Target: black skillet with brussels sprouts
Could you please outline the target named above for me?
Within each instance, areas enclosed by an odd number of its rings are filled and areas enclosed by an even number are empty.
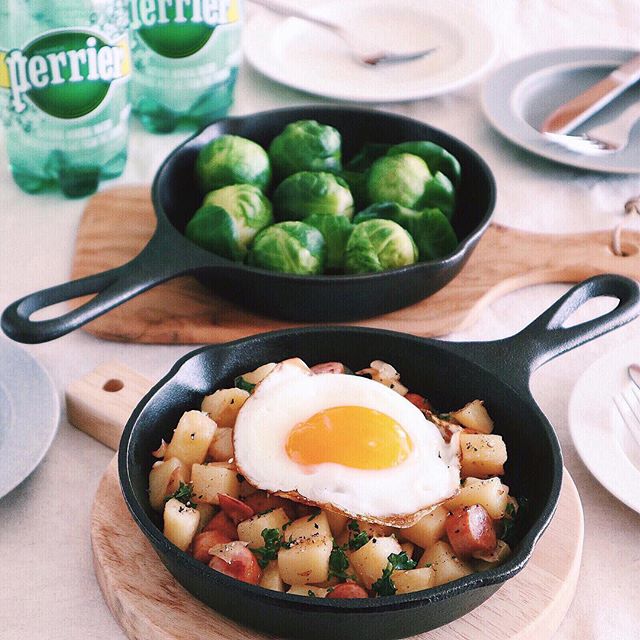
[[[333,127],[310,119],[291,122],[271,141],[268,150],[246,138],[226,133],[203,146],[198,155],[195,167],[198,183],[205,194],[202,203],[186,226],[185,235],[200,247],[226,258],[268,270],[300,275],[373,273],[445,257],[457,249],[458,239],[451,223],[455,209],[456,191],[460,178],[460,166],[456,158],[439,145],[428,141],[416,141],[397,144],[367,144],[343,165],[341,134]]]

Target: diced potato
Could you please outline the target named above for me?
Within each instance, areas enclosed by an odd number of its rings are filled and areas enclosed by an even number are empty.
[[[409,542],[405,542],[401,544],[401,549],[406,553],[408,558],[412,558],[415,551],[415,546],[413,543]]]
[[[369,537],[387,537],[391,535],[393,531],[393,527],[376,523],[367,522],[367,521],[358,520],[357,522],[360,528],[360,531],[366,532]]]
[[[430,586],[437,586],[460,578],[473,573],[471,566],[456,556],[451,547],[447,542],[441,540],[437,542],[423,554],[418,563],[417,568],[425,567],[429,565],[435,572],[434,583]]]
[[[201,411],[208,413],[209,417],[221,428],[233,428],[238,412],[250,394],[247,390],[235,388],[219,389],[212,394],[204,397],[201,406]]]
[[[210,463],[206,465],[196,464],[192,465],[191,477],[191,481],[193,489],[193,498],[194,502],[206,502],[210,504],[219,504],[217,493],[223,493],[235,498],[239,497],[239,487],[240,483],[237,477],[237,473],[233,467],[225,463]]]
[[[484,434],[488,434],[492,433],[494,424],[485,407],[483,401],[479,400],[475,400],[465,405],[462,409],[451,413],[451,416],[457,420],[463,426],[474,430]]]
[[[236,386],[240,387],[248,391],[264,379],[276,367],[276,363],[267,363],[250,372],[243,374],[236,379]]]
[[[435,542],[443,537],[445,533],[446,521],[448,514],[448,510],[442,506],[438,507],[426,515],[414,525],[408,528],[402,529],[400,533],[403,538],[425,549],[431,547]]]
[[[157,511],[162,511],[164,507],[165,498],[175,492],[179,487],[181,482],[188,483],[190,476],[190,468],[177,457],[167,458],[161,462],[156,462],[152,468],[149,475],[149,497],[152,508]]]
[[[339,535],[345,528],[347,522],[349,518],[345,515],[327,510],[328,511],[324,511],[331,531],[331,534],[335,537]]]
[[[502,484],[499,478],[491,478],[484,480],[469,477],[464,481],[458,494],[446,502],[442,505],[448,510],[452,510],[459,506],[470,506],[476,504],[482,505],[493,519],[499,519],[504,517],[506,508],[509,501],[508,487]]]
[[[278,564],[281,577],[285,583],[293,585],[299,584],[320,583],[328,580],[329,558],[334,544],[330,537],[312,537],[310,538],[301,538],[288,548],[281,548],[278,553]]]
[[[319,587],[306,584],[292,586],[287,592],[288,594],[293,595],[315,597],[326,597],[329,592],[327,588]]]
[[[262,571],[262,575],[259,584],[264,588],[280,592],[284,592],[285,588],[279,572],[277,560],[272,560]]]
[[[209,446],[216,430],[216,424],[205,414],[199,411],[194,410],[185,412],[180,419],[171,440],[166,449],[165,458],[177,457],[189,466],[193,464],[201,464],[205,460]]]
[[[435,586],[435,572],[433,567],[422,567],[409,570],[397,570],[393,572],[392,579],[396,587],[396,594],[402,594],[423,590]]]
[[[215,461],[221,462],[230,460],[234,458],[233,437],[233,431],[231,428],[219,427],[218,426],[208,449],[208,456],[212,458]]]
[[[200,513],[196,509],[188,507],[184,504],[173,497],[165,505],[163,517],[164,523],[163,533],[169,540],[183,551],[187,549],[197,531],[200,518]]]
[[[282,529],[283,525],[289,522],[289,518],[281,507],[274,510],[263,514],[256,515],[239,523],[237,527],[238,537],[241,541],[249,542],[248,546],[253,549],[263,547],[265,543],[261,534],[264,529],[278,529],[282,534]]]
[[[461,460],[461,477],[471,477],[482,478],[504,474],[504,464],[508,458],[505,444],[501,436],[495,435],[461,433],[460,438]]]
[[[208,524],[215,514],[216,510],[215,506],[203,502],[196,504],[196,509],[200,515],[200,520],[198,528],[198,532],[201,532],[207,524]]]
[[[287,526],[285,532],[285,540],[295,540],[300,538],[323,537],[332,537],[332,533],[325,512],[321,512],[313,516],[304,516],[297,519]]]
[[[511,554],[511,550],[508,544],[502,540],[498,539],[496,547],[493,552],[482,554],[474,554],[474,558],[476,558],[474,565],[477,571],[484,571],[500,564],[506,560]]]
[[[402,550],[399,543],[395,537],[380,537],[373,538],[359,549],[351,554],[350,559],[351,564],[365,588],[370,589],[373,583],[381,577],[383,571],[386,567],[388,562],[388,556],[391,554],[399,554]]]

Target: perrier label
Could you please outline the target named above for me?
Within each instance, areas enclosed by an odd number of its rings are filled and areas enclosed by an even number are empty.
[[[43,33],[22,48],[0,53],[0,88],[9,90],[9,108],[19,114],[27,109],[29,102],[51,116],[66,119],[80,118],[97,110],[105,100],[114,85],[127,80],[130,75],[131,63],[127,35],[121,36],[116,42],[110,42],[103,36],[89,29],[58,29]]]

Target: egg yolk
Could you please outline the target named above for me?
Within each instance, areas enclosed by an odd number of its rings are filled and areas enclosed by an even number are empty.
[[[369,408],[358,406],[337,406],[320,411],[294,427],[289,434],[286,444],[287,455],[295,462],[304,465],[312,465],[330,462],[358,469],[382,469],[399,465],[409,456],[413,445],[407,433],[394,419],[383,413]]]

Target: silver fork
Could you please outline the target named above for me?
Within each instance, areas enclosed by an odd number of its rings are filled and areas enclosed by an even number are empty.
[[[628,372],[633,383],[629,388],[626,393],[624,391],[613,397],[614,403],[625,425],[640,448],[640,389],[632,376],[632,370],[639,366],[633,364],[628,367]]]
[[[312,15],[292,5],[275,0],[249,0],[254,4],[261,6],[277,14],[301,19],[315,24],[332,32],[345,43],[356,61],[367,66],[374,66],[386,63],[400,63],[420,59],[436,51],[438,47],[430,47],[408,52],[398,52],[380,48],[369,39],[332,22]]]
[[[579,135],[560,134],[548,132],[542,133],[547,139],[573,152],[585,155],[604,155],[622,151],[628,144],[631,132],[640,117],[640,101],[633,104],[612,121],[602,125],[594,127]]]

